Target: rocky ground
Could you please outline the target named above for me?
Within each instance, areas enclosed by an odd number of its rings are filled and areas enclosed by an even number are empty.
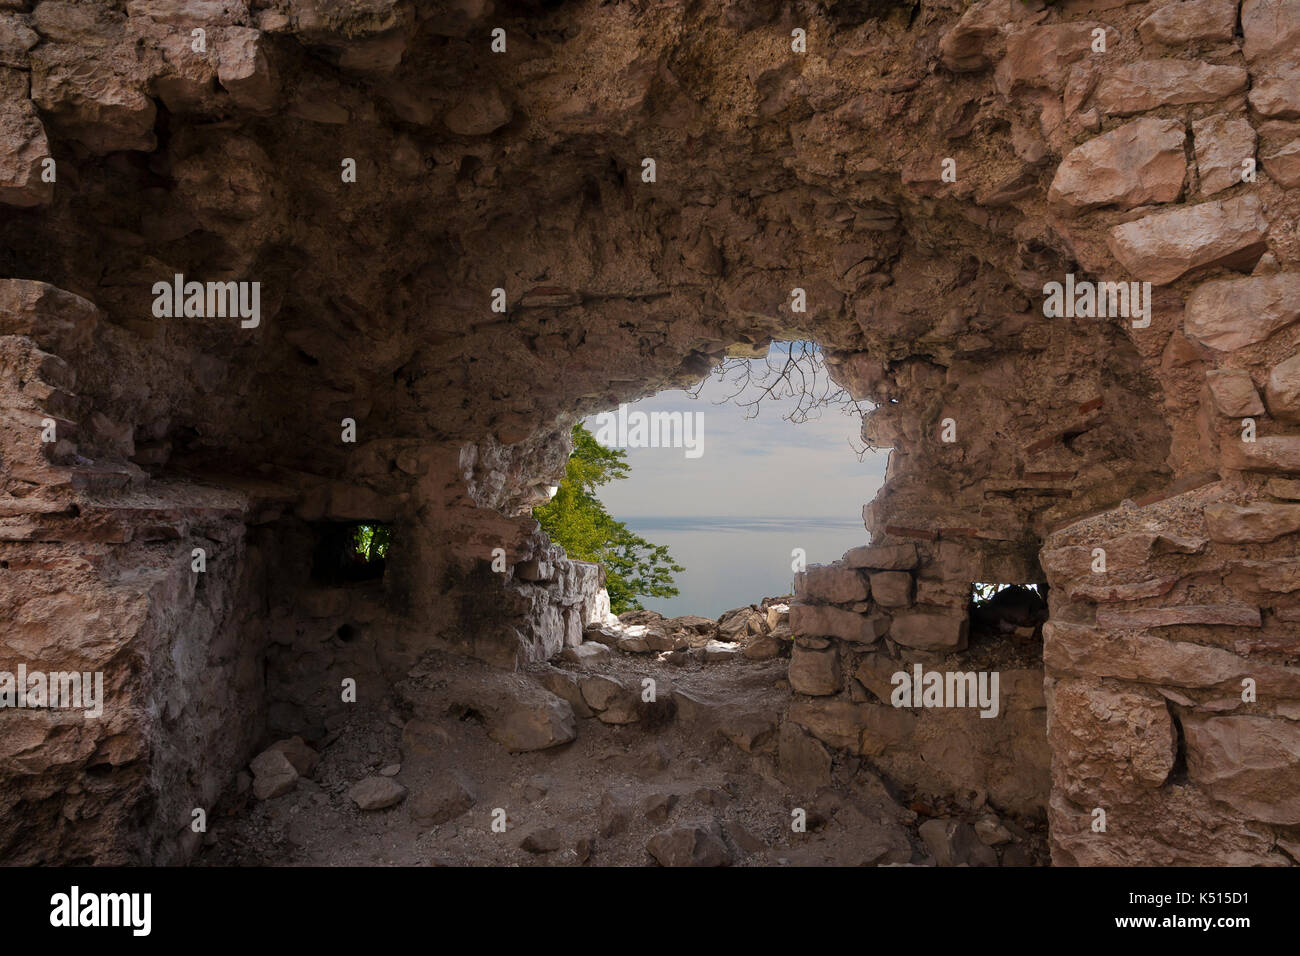
[[[280,741],[259,755],[212,819],[198,865],[1046,865],[1046,830],[1041,822],[1000,816],[977,791],[960,805],[930,795],[900,791],[861,757],[836,756],[829,787],[802,785],[798,739],[785,740],[782,717],[792,698],[786,678],[790,642],[785,599],[770,599],[711,619],[635,612],[588,630],[583,645],[566,650],[560,660],[511,674],[467,659],[432,652],[399,685],[394,698],[352,707],[329,722],[319,739]]]

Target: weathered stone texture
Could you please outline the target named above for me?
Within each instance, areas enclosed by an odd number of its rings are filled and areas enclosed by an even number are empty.
[[[1181,122],[1174,120],[1138,119],[1088,141],[1071,152],[1059,166],[1049,192],[1049,200],[1077,210],[1112,205],[1125,209],[1146,204],[1172,202],[1181,193],[1186,172],[1186,159],[1184,153],[1185,128]]]
[[[573,422],[664,389],[692,385],[728,355],[762,355],[773,340],[817,340],[836,384],[871,406],[861,437],[892,452],[883,486],[863,511],[863,540],[835,565],[805,571],[786,623],[762,608],[738,616],[699,657],[723,668],[790,652],[791,713],[728,725],[740,749],[776,749],[778,775],[792,787],[826,787],[841,750],[871,757],[901,784],[953,795],[966,788],[1049,818],[1058,863],[1278,863],[1276,828],[1295,825],[1286,757],[1299,698],[1288,652],[1300,609],[1284,564],[1300,552],[1296,498],[1278,493],[1300,476],[1300,404],[1293,365],[1300,308],[1294,51],[1300,16],[1291,0],[1243,0],[1238,51],[1232,0],[1182,0],[1125,6],[923,3],[912,18],[858,3],[808,6],[809,53],[789,51],[788,25],[769,4],[555,4],[527,14],[486,4],[45,2],[0,9],[0,284],[0,661],[104,669],[108,702],[98,722],[41,713],[8,714],[0,743],[0,856],[7,862],[181,863],[194,852],[188,809],[217,802],[241,767],[275,740],[329,729],[345,677],[370,701],[411,680],[445,706],[480,716],[495,743],[518,752],[567,744],[581,715],[628,727],[644,720],[632,685],[515,674],[566,653],[578,669],[601,652],[676,653],[666,631],[612,629],[601,573],[555,549],[529,514],[564,474]],[[1021,666],[1001,717],[895,708],[881,694],[902,662],[970,659],[969,584],[1043,582],[1051,584],[1044,671]],[[389,521],[397,543],[380,580],[345,588],[321,582],[314,554],[331,526]],[[174,278],[260,283],[260,320],[155,313],[153,287]],[[1044,286],[1079,280],[1154,284],[1147,315],[1044,315]],[[726,843],[689,821],[654,838],[663,862],[723,863]],[[500,681],[421,671],[435,651],[496,664]],[[930,827],[935,855],[987,860],[961,828]],[[1090,839],[1089,813],[1112,807],[1108,840]],[[1004,641],[1035,641],[1040,620],[1008,627]],[[511,47],[493,54],[487,36],[500,20]],[[1243,181],[1241,161],[1259,156],[1264,174]],[[1245,676],[1259,678],[1259,700],[1240,700]],[[207,550],[208,571],[190,571],[192,548]],[[357,443],[338,440],[343,418],[357,424]]]

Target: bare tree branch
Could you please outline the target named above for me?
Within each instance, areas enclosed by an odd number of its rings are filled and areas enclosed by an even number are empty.
[[[693,389],[687,391],[692,398],[698,398],[705,383],[714,378],[729,387],[729,394],[713,404],[733,403],[746,410],[746,419],[756,418],[764,400],[796,399],[794,407],[783,414],[783,418],[797,424],[820,418],[823,409],[832,407],[861,419],[870,409],[864,407],[831,379],[820,346],[812,341],[774,343],[764,359],[727,358]],[[851,438],[849,444],[860,461],[873,446],[865,442],[860,447]]]

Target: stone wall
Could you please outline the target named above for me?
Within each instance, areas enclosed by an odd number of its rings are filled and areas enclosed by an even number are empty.
[[[8,495],[0,521],[0,593],[8,623],[0,671],[102,673],[102,717],[47,710],[6,710],[0,788],[9,825],[0,831],[0,856],[17,862],[164,863],[186,860],[201,836],[190,828],[194,808],[210,811],[261,739],[325,727],[342,712],[341,681],[354,679],[361,698],[379,696],[431,643],[391,602],[382,582],[330,587],[312,582],[313,522],[394,518],[392,503],[357,485],[318,483],[297,492],[285,485],[225,475],[151,477],[140,465],[154,466],[157,450],[136,444],[137,426],[114,422],[126,404],[123,395],[100,384],[116,345],[93,304],[39,282],[0,282],[0,342]],[[548,658],[581,641],[582,627],[608,619],[609,603],[600,566],[569,560],[522,518],[534,556],[508,565],[504,574],[481,573],[479,605],[495,607],[499,627],[478,626],[474,618],[442,642],[507,667]],[[202,549],[203,572],[194,570],[195,549]],[[397,553],[411,529],[399,527]]]
[[[1053,586],[1052,621],[1046,626],[1044,651],[1052,706],[1054,859],[1084,865],[1147,862],[1182,864],[1288,862],[1297,849],[1295,791],[1300,778],[1300,670],[1291,665],[1297,654],[1295,544],[1287,541],[1286,504],[1258,498],[1219,483],[1140,508],[1135,506],[1077,523],[1051,537],[1043,560]],[[1098,807],[1106,813],[1107,834],[1093,833],[1091,826]],[[1286,491],[1275,478],[1265,491]]]
[[[121,864],[141,861],[184,862],[200,838],[190,828],[194,808],[210,811],[254,744],[264,709],[262,551],[247,541],[246,526],[256,520],[257,504],[249,493],[176,478],[151,482],[131,459],[137,453],[132,426],[109,418],[115,409],[97,403],[95,373],[75,360],[94,338],[99,313],[90,303],[37,282],[0,282],[0,405],[3,415],[5,496],[0,518],[0,606],[5,625],[0,651],[0,672],[78,673],[102,681],[101,713],[88,718],[86,709],[5,709],[0,752],[0,858],[17,863]],[[196,548],[202,551],[204,573],[193,571]]]
[[[562,473],[569,427],[585,415],[699,379],[735,345],[759,354],[772,339],[816,339],[852,396],[874,403],[863,438],[892,450],[885,487],[863,513],[871,547],[917,547],[914,579],[910,611],[840,606],[900,659],[955,640],[956,606],[971,581],[1049,581],[1052,619],[1044,644],[1053,839],[1058,862],[1294,862],[1295,676],[1300,442],[1293,356],[1300,341],[1297,6],[1287,0],[852,3],[754,0],[464,4],[10,0],[0,17],[0,330],[6,374],[0,469],[5,657],[52,646],[70,662],[130,651],[138,675],[116,691],[129,732],[83,726],[66,761],[41,723],[3,765],[6,820],[65,819],[66,783],[79,778],[87,807],[166,805],[170,810],[64,826],[26,859],[167,858],[179,808],[203,799],[263,728],[323,720],[342,672],[383,685],[435,644],[508,665],[549,655],[593,609],[591,571],[540,573],[553,557],[526,511]],[[391,521],[401,543],[378,587],[322,594],[303,571],[313,522]],[[152,288],[172,276],[261,283],[261,321],[154,314]],[[1045,283],[1150,281],[1150,317],[1045,315]],[[210,541],[209,611],[181,617],[194,541]],[[931,731],[918,725],[887,759],[902,776]],[[855,676],[873,652],[831,634]],[[850,684],[834,717],[856,727],[861,701]],[[864,731],[884,715],[868,706],[849,745],[879,749]],[[156,701],[193,699],[174,733]],[[58,425],[52,448],[38,440],[46,417]],[[496,26],[510,37],[505,54],[489,46]],[[356,422],[357,442],[339,440],[344,418]],[[1106,549],[1105,573],[1079,560]],[[194,675],[199,646],[216,661]]]
[[[983,647],[979,656],[966,655],[970,628],[969,587],[937,573],[941,568],[936,548],[905,544],[853,548],[837,564],[812,566],[796,576],[797,602],[790,607],[790,626],[795,638],[789,672],[791,690],[812,700],[796,699],[788,716],[822,742],[868,758],[897,784],[921,793],[963,798],[982,791],[994,806],[1019,815],[1042,815],[1047,807],[1049,759],[1041,667],[1030,652],[1028,666],[1007,666]],[[896,673],[913,677],[916,664],[925,672],[998,673],[997,712],[982,717],[978,706],[929,708],[895,704]]]

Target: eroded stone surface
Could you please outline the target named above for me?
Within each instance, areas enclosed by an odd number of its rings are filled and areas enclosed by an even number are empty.
[[[1247,120],[1224,113],[1193,121],[1192,129],[1201,195],[1209,196],[1243,182],[1243,176],[1247,169],[1247,162],[1255,158],[1256,136],[1254,129]]]
[[[1111,204],[1126,209],[1149,203],[1169,202],[1180,196],[1186,171],[1186,161],[1183,147],[1185,132],[1182,122],[1174,120],[1139,119],[1089,140],[1066,156],[1058,169],[1049,192],[1049,200],[1078,210]]]
[[[1218,369],[1207,374],[1207,381],[1216,408],[1220,414],[1232,417],[1241,417],[1261,414],[1265,410],[1259,394],[1249,373],[1239,369]]]
[[[1094,22],[1079,22],[1026,27],[1012,33],[1007,42],[1006,55],[997,67],[998,85],[1006,93],[1022,86],[1041,87],[1059,90],[1070,65],[1088,55],[1093,41],[1093,30],[1099,26]]]
[[[923,612],[896,615],[890,629],[890,636],[900,644],[921,649],[937,649],[958,650],[965,646],[968,623],[964,616]]]
[[[1237,24],[1237,4],[1230,0],[1182,0],[1161,6],[1139,25],[1138,31],[1144,43],[1178,46],[1195,41],[1209,41],[1226,42],[1232,39]]]
[[[1223,801],[1254,819],[1291,826],[1300,820],[1300,767],[1295,758],[1300,749],[1300,727],[1293,722],[1244,716],[1191,717],[1183,723],[1187,741],[1188,774],[1214,799]]]
[[[1299,309],[1290,164],[1295,9],[1282,0],[1243,2],[1244,57],[1225,33],[1231,3],[1148,4],[1141,9],[922,4],[914,16],[842,4],[807,12],[810,54],[785,53],[789,29],[767,5],[558,5],[524,16],[482,5],[164,3],[0,4],[0,202],[23,209],[0,219],[7,278],[0,282],[0,550],[5,654],[56,666],[104,668],[110,704],[97,725],[22,713],[0,740],[1,827],[5,862],[181,863],[196,851],[185,814],[232,797],[239,771],[270,742],[299,735],[314,745],[340,732],[345,678],[368,704],[401,692],[402,776],[470,727],[494,753],[565,755],[584,727],[642,742],[669,718],[642,702],[635,673],[603,671],[613,659],[731,672],[789,664],[801,724],[769,700],[720,721],[721,747],[776,758],[778,775],[802,795],[831,785],[847,754],[867,754],[897,786],[951,796],[974,789],[1030,815],[1047,807],[1059,863],[1278,863],[1280,803],[1232,753],[1272,766],[1299,701],[1287,640],[1299,610],[1283,562],[1297,551],[1293,516],[1259,506],[1300,472],[1287,372]],[[819,341],[838,384],[873,404],[862,437],[895,453],[833,586],[774,620],[770,606],[690,627],[612,622],[598,569],[559,554],[528,515],[563,473],[573,421],[699,378],[728,354],[756,355],[789,338]],[[890,705],[892,674],[941,655],[966,664],[970,582],[1041,582],[1052,584],[1045,667],[1009,666],[1001,717]],[[392,521],[398,542],[380,582],[341,588],[312,580],[320,527],[360,520]],[[1043,285],[1066,277],[1157,282],[1150,321],[1045,318]],[[261,282],[260,323],[154,314],[150,290],[175,277]],[[1199,772],[1177,779],[1173,723],[1254,720],[1205,744]],[[1202,201],[1183,197],[1183,124],[1191,124]],[[910,841],[890,830],[862,859],[911,862]],[[1269,417],[1246,443],[1235,416],[1258,415],[1244,381],[1263,385]],[[1269,688],[1255,711],[1238,715],[1240,678],[1254,674]],[[1235,175],[1257,133],[1266,176],[1240,183]],[[1113,807],[1108,840],[1089,839],[1089,812]],[[651,772],[666,761],[650,745],[621,758]],[[1250,624],[1215,624],[1177,609],[1210,608]],[[496,678],[462,673],[457,656],[499,666]],[[484,41],[499,19],[511,37],[504,57]],[[194,546],[209,552],[201,589],[188,565]],[[206,53],[185,42],[194,22],[209,30]],[[1003,620],[1029,653],[1036,629]],[[338,442],[343,417],[359,425],[355,447]],[[578,839],[542,856],[586,858]],[[39,179],[45,153],[59,158],[56,182]],[[59,425],[57,442],[33,440],[45,418]],[[691,696],[671,689],[659,698],[689,711]],[[546,677],[520,672],[568,654]],[[790,310],[792,288],[806,290],[807,312]],[[311,799],[304,780],[284,800]],[[936,439],[950,418],[958,441]]]
[[[1096,93],[1096,99],[1102,111],[1110,115],[1127,116],[1164,106],[1214,102],[1246,89],[1248,78],[1246,70],[1238,66],[1218,66],[1196,61],[1170,60],[1143,61],[1123,66],[1103,78]]]
[[[837,693],[842,687],[842,673],[837,645],[818,649],[796,644],[791,655],[789,678],[792,689],[798,693],[816,696],[822,696]]]
[[[52,158],[45,130],[33,106],[26,98],[27,74],[4,68],[0,62],[0,203],[20,207],[30,207],[49,202],[53,194],[53,183],[43,180],[42,175],[48,168],[45,161]]]
[[[1277,150],[1261,158],[1263,165],[1268,175],[1281,185],[1290,188],[1300,187],[1300,137],[1289,142]]]
[[[652,838],[647,847],[648,851],[660,865],[668,867],[686,866],[693,867],[716,867],[728,865],[731,861],[731,853],[713,827],[705,825],[689,825],[675,828],[661,833]]]
[[[1275,473],[1300,473],[1300,436],[1265,436],[1250,442],[1235,441],[1227,443],[1223,456],[1225,465],[1230,468]]]
[[[1266,382],[1265,393],[1269,411],[1274,417],[1284,421],[1300,422],[1300,356],[1294,356],[1273,367]]]
[[[1244,41],[1244,53],[1248,60],[1255,61],[1279,52],[1284,53],[1293,51],[1300,38],[1300,12],[1287,0],[1243,0],[1240,13]]]
[[[1284,273],[1272,275],[1208,282],[1197,287],[1187,299],[1184,326],[1188,335],[1216,349],[1230,351],[1261,341],[1300,318],[1300,273]]]
[[[383,810],[394,806],[402,801],[407,794],[406,787],[386,776],[370,776],[358,782],[348,790],[348,797],[360,809],[364,811]]]
[[[790,611],[790,630],[796,635],[836,637],[842,640],[865,644],[873,642],[887,630],[888,622],[877,616],[870,616],[834,607],[815,605],[793,604]]]
[[[1070,753],[1075,759],[1069,764],[1060,758],[1054,759],[1053,770],[1066,796],[1077,797],[1102,787],[1106,792],[1125,793],[1138,789],[1153,789],[1163,784],[1174,765],[1176,734],[1165,703],[1158,695],[1109,691],[1073,681],[1063,681],[1056,685],[1051,737],[1058,746],[1068,743]],[[1127,766],[1120,770],[1109,754],[1122,750],[1127,756]]]
[[[1268,225],[1257,197],[1251,195],[1230,200],[1209,202],[1151,215],[1116,227],[1110,233],[1109,242],[1112,253],[1135,277],[1160,285],[1170,283],[1191,270],[1217,264],[1254,262],[1263,251]]]
[[[1288,120],[1300,117],[1300,66],[1292,64],[1270,68],[1255,77],[1249,95],[1249,101],[1253,109],[1265,119]]]
[[[825,601],[831,603],[850,603],[865,600],[869,593],[865,579],[853,569],[834,566],[821,566],[813,565],[795,577],[796,593],[813,601]]]
[[[1244,506],[1222,503],[1209,506],[1205,510],[1206,525],[1213,540],[1229,543],[1267,542],[1300,529],[1300,505],[1289,505],[1264,502],[1258,502]]]

